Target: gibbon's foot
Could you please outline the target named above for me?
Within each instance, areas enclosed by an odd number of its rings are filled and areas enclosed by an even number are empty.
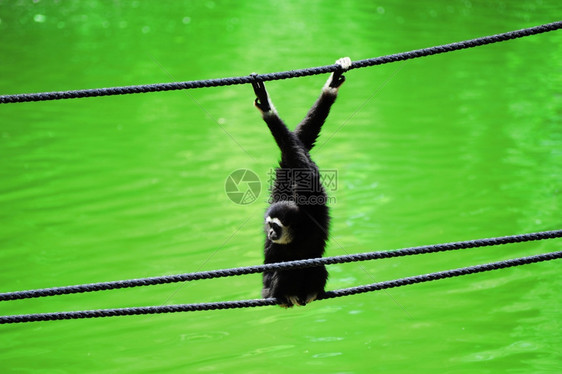
[[[333,72],[328,81],[327,84],[328,87],[337,89],[343,84],[345,80],[345,76],[341,75],[345,72],[348,71],[352,64],[352,60],[348,57],[344,57],[337,60],[335,64],[339,65],[340,69],[337,71]]]
[[[299,298],[296,296],[286,296],[286,299],[290,302],[291,306],[296,305],[301,305],[300,302]]]
[[[311,294],[307,295],[306,304],[307,304],[317,299],[318,295],[319,294],[313,293],[315,294]]]
[[[279,299],[280,301],[278,305],[285,309],[290,308],[291,308],[295,305],[301,305],[297,296],[291,296],[287,295],[282,297],[278,297],[278,301]]]
[[[299,306],[304,306],[317,299],[318,295],[318,294],[314,293],[316,294],[310,294],[306,296],[306,299],[301,298],[297,296],[290,296],[288,295],[282,298],[282,302],[279,305],[284,308],[290,308],[296,305]]]
[[[254,80],[252,84],[256,97],[254,104],[259,111],[263,113],[271,111],[271,107],[267,91],[266,90],[263,81]],[[252,73],[251,76],[256,76],[256,73]]]

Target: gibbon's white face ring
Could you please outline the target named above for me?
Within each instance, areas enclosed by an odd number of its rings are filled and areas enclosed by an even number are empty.
[[[289,231],[289,227],[282,224],[278,218],[271,218],[269,215],[266,219],[266,233],[268,237],[273,243],[280,244],[287,244],[291,242],[292,238]],[[279,228],[281,232],[281,235],[278,234]]]

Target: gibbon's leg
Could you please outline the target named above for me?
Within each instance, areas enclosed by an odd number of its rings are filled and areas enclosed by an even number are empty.
[[[302,160],[306,160],[305,151],[295,134],[289,130],[278,114],[270,99],[268,94],[262,81],[257,81],[252,83],[256,96],[254,104],[256,108],[260,111],[264,120],[268,126],[273,136],[281,151],[283,163],[292,168],[300,168],[308,166]]]
[[[273,285],[273,273],[271,272],[264,272],[262,278],[263,276],[263,283],[262,296],[263,298],[267,298],[271,297],[271,289]]]
[[[341,74],[350,68],[351,64],[349,57],[337,59],[336,64],[340,65],[340,70],[332,73],[324,86],[321,94],[304,119],[296,128],[295,133],[299,139],[304,145],[307,150],[312,149],[323,125],[329,113],[331,107],[337,98],[338,90],[345,80],[345,77]]]

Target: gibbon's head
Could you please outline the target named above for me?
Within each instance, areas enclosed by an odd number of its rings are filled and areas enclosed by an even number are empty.
[[[292,242],[294,235],[294,226],[297,222],[299,211],[298,205],[291,201],[281,201],[271,205],[266,214],[265,223],[265,231],[268,239],[277,244],[288,244]]]

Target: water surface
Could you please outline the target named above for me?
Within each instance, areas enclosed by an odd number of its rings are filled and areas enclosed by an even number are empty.
[[[262,262],[262,221],[267,185],[256,203],[242,206],[230,202],[223,185],[232,170],[251,168],[265,183],[279,156],[274,141],[252,105],[253,93],[248,85],[186,91],[6,105],[0,106],[0,292],[253,265]],[[351,71],[312,155],[321,168],[338,170],[337,189],[331,192],[333,222],[328,256],[561,228],[562,141],[561,110],[562,35],[561,31],[422,59]],[[556,261],[316,303],[296,309],[267,308],[8,325],[0,327],[0,368],[2,372],[93,372],[97,373],[204,372],[277,372],[406,373],[412,371],[435,373],[557,372],[562,364],[559,320],[562,309],[560,264]],[[561,8],[557,1],[459,1],[410,3],[350,1],[266,2],[239,1],[171,2],[42,1],[0,2],[0,92],[4,94],[101,87],[238,76],[256,72],[263,73],[330,64],[343,55],[356,60],[462,40],[560,20]],[[218,280],[0,303],[0,315],[259,298],[260,275]],[[329,290],[561,249],[558,240],[330,267]],[[276,107],[291,127],[297,124],[318,95],[326,75],[267,83]]]

